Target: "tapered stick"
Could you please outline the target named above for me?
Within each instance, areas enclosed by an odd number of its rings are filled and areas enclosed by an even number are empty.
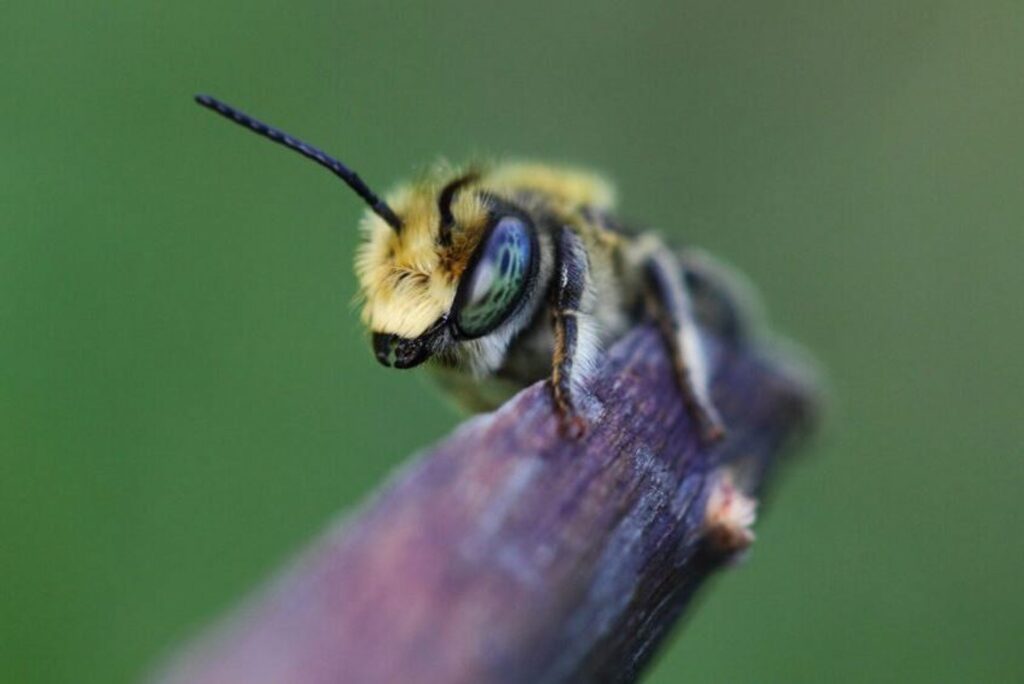
[[[714,366],[712,392],[730,430],[725,441],[712,447],[700,440],[681,399],[662,342],[651,328],[642,328],[614,347],[592,384],[589,431],[581,441],[561,437],[545,384],[531,387],[493,414],[471,419],[449,437],[402,468],[363,508],[329,529],[239,611],[174,658],[154,680],[166,684],[268,684],[558,682],[629,682],[636,678],[706,578],[734,558],[750,540],[751,498],[761,491],[794,437],[804,433],[814,420],[814,390],[804,373],[759,349],[729,349],[709,340]]]

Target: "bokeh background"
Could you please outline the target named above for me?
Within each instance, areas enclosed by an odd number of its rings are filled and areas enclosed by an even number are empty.
[[[1024,680],[1024,545],[1022,539],[1024,336],[1024,6],[1019,2],[683,2],[347,3],[227,2],[8,2],[0,6],[0,680],[7,682],[126,682],[136,680],[160,655],[248,591],[337,514],[361,501],[406,455],[443,436],[458,420],[423,378],[378,367],[352,308],[358,201],[328,173],[195,107],[192,93],[210,91],[341,155],[373,183],[387,187],[437,158],[489,154],[571,161],[606,171],[620,186],[624,213],[715,251],[747,272],[760,287],[776,328],[805,344],[828,371],[834,398],[830,424],[813,450],[787,472],[750,562],[718,580],[651,669],[645,682],[1004,682]]]

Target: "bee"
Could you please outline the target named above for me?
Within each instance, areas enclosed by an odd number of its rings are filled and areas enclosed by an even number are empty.
[[[524,163],[454,167],[443,164],[381,198],[345,163],[208,95],[194,98],[201,105],[324,166],[344,181],[369,207],[360,225],[364,239],[354,260],[363,304],[362,320],[371,333],[374,354],[382,365],[406,370],[427,363],[460,404],[473,411],[493,410],[519,389],[547,378],[562,427],[575,436],[584,433],[587,424],[580,401],[588,375],[599,361],[600,351],[648,316],[658,322],[672,359],[683,400],[707,441],[723,437],[724,423],[709,395],[709,365],[698,329],[702,325],[730,342],[742,341],[746,323],[736,278],[704,253],[691,248],[673,252],[655,233],[630,231],[615,215],[614,190],[602,177],[582,170]]]

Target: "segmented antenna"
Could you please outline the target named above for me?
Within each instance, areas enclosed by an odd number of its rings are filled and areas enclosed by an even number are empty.
[[[265,124],[226,104],[208,95],[195,95],[195,102],[251,130],[256,133],[297,152],[325,167],[339,177],[382,219],[397,233],[401,231],[402,221],[384,200],[374,193],[358,175],[339,161],[320,150],[282,131]]]

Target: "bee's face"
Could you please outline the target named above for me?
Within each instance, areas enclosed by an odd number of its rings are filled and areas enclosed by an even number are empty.
[[[475,176],[461,175],[442,182],[428,182],[399,191],[388,201],[402,220],[403,230],[396,232],[371,212],[363,222],[367,239],[357,257],[357,270],[365,300],[362,318],[373,334],[374,353],[382,364],[399,368],[414,367],[434,355],[444,356],[461,342],[479,339],[497,331],[519,310],[535,279],[539,262],[538,238],[531,218],[526,212],[475,187]]]
[[[384,202],[358,175],[338,159],[215,98],[197,94],[197,103],[269,140],[294,151],[333,172],[370,207],[362,226],[367,239],[357,255],[356,268],[364,301],[362,318],[373,334],[377,358],[386,365],[404,368],[415,366],[434,354],[453,366],[464,360],[475,371],[496,370],[515,333],[526,325],[539,300],[537,282],[547,282],[553,269],[550,238],[538,235],[532,214],[500,197],[528,187],[548,194],[557,202],[600,207],[610,204],[611,191],[604,183],[585,174],[560,172],[543,166],[513,165],[488,176],[486,188],[478,172],[456,174],[439,167],[431,177],[397,191]]]

